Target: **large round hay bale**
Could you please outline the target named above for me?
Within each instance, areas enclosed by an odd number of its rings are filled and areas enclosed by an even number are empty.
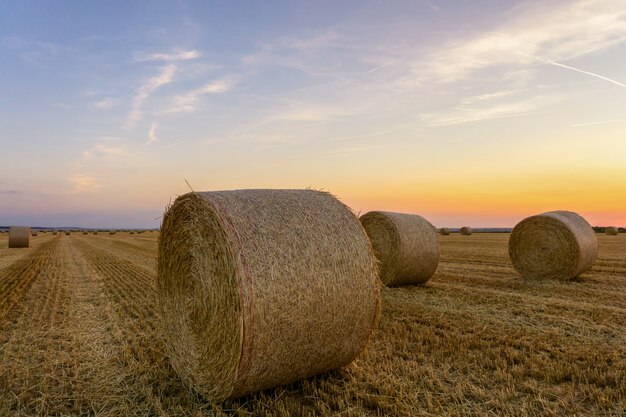
[[[361,216],[360,221],[369,237],[376,256],[379,262],[381,281],[386,285],[391,286],[424,283],[430,279],[435,272],[439,261],[439,247],[436,229],[426,220],[419,215],[378,211],[373,211]]]
[[[9,248],[30,248],[31,228],[26,226],[10,226],[9,230],[8,245]]]
[[[441,235],[450,235],[450,229],[448,228],[441,228],[439,231]]]
[[[605,230],[605,234],[608,235],[613,236],[618,235],[619,231],[620,230],[616,227],[606,227]]]
[[[354,214],[330,194],[311,190],[238,190],[215,192],[191,193],[179,197],[164,215],[158,250],[158,296],[165,337],[171,363],[180,376],[210,401],[217,402],[291,382],[347,365],[363,350],[377,320],[379,308],[379,284],[375,258],[368,239]]]
[[[472,235],[473,231],[474,230],[470,227],[461,227],[460,232],[461,235],[467,236]]]
[[[509,255],[514,268],[524,277],[535,278],[572,279],[591,268],[597,257],[598,249],[598,242],[592,227],[582,217],[575,213],[566,211],[553,211],[529,217],[517,224],[511,234],[509,242]]]

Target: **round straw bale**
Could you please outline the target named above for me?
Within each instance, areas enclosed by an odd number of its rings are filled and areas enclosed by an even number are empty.
[[[378,211],[373,211],[361,216],[360,220],[370,240],[379,263],[381,280],[384,284],[389,286],[424,283],[430,279],[435,272],[439,261],[439,247],[436,229],[426,220],[419,215]]]
[[[30,247],[31,229],[30,227],[22,226],[10,226],[9,230],[8,247],[11,248],[26,248]]]
[[[67,231],[66,230],[65,235],[69,236],[71,233],[72,232]]]
[[[31,236],[36,237],[34,236],[38,236],[38,230],[36,229],[31,229]]]
[[[618,235],[619,231],[620,230],[616,227],[606,227],[605,230],[605,234],[608,235],[613,236]]]
[[[180,376],[210,401],[217,402],[288,383],[347,365],[363,350],[377,320],[379,309],[379,284],[375,258],[368,239],[354,214],[330,194],[311,190],[238,190],[214,192],[190,193],[179,197],[164,215],[159,241],[157,290],[165,337],[171,363]]]
[[[590,269],[597,257],[598,249],[598,242],[592,227],[582,217],[575,213],[566,211],[552,211],[529,217],[517,224],[511,234],[509,242],[509,256],[514,267],[523,277],[534,278],[571,279]]]
[[[109,234],[111,235],[115,235],[116,233],[116,231],[110,231]]]
[[[440,234],[443,235],[450,235],[450,229],[448,228],[441,228],[440,230]]]
[[[463,235],[467,236],[472,235],[473,231],[474,230],[470,227],[461,227],[460,232],[461,235]]]
[[[57,235],[59,233],[55,231],[54,230],[53,235]]]
[[[88,232],[87,231],[83,231],[82,234],[84,235],[88,235]]]

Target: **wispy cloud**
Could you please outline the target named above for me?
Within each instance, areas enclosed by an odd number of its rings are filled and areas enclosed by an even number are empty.
[[[164,53],[142,54],[136,55],[135,60],[139,62],[152,61],[162,61],[169,62],[189,60],[195,59],[201,56],[199,50],[190,50],[188,51],[179,51],[171,53]]]
[[[448,112],[437,114],[421,114],[420,119],[429,127],[447,126],[465,123],[525,116],[540,113],[538,110],[555,103],[562,99],[556,96],[536,96],[530,98],[513,101],[497,103],[486,106],[458,106]]]
[[[95,108],[106,110],[110,109],[114,107],[118,104],[118,100],[111,98],[107,98],[97,101],[93,104]]]
[[[236,84],[236,80],[233,78],[227,78],[225,79],[215,80],[185,94],[174,97],[172,105],[169,111],[173,113],[180,112],[190,112],[195,110],[199,100],[203,95],[210,94],[220,94],[228,91]]]
[[[123,143],[123,140],[115,137],[101,137],[97,142],[92,145],[82,153],[83,158],[88,161],[99,159],[116,159],[129,157],[133,155]]]
[[[73,191],[78,193],[95,191],[97,189],[101,187],[98,181],[93,177],[83,174],[76,174],[68,177],[68,179],[72,185]]]
[[[127,120],[127,126],[132,128],[137,121],[141,119],[142,115],[142,105],[147,98],[161,87],[170,83],[173,81],[175,72],[177,71],[177,65],[171,64],[162,68],[159,74],[146,80],[137,91],[133,99],[131,112],[129,114]]]
[[[421,57],[412,64],[413,83],[418,84],[435,81],[452,82],[461,80],[479,70],[505,66],[516,69],[522,66],[536,65],[535,57],[546,57],[554,61],[562,61],[607,49],[626,40],[626,9],[623,3],[609,0],[583,0],[572,2],[564,2],[557,6],[552,3],[524,3],[511,11],[510,18],[492,30],[467,39],[456,41],[440,46],[426,57]]]
[[[156,123],[152,123],[150,128],[148,132],[148,141],[147,139],[146,145],[153,143],[158,141],[158,138],[156,134],[156,130],[157,126]]]

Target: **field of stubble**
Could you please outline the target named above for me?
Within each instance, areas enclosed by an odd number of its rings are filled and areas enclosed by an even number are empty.
[[[476,234],[470,237],[441,236],[442,259],[437,273],[427,286],[383,289],[383,311],[379,327],[366,351],[348,368],[261,393],[213,408],[182,385],[169,365],[159,333],[159,321],[155,299],[155,277],[157,233],[104,235],[54,235],[50,233],[34,238],[31,249],[7,249],[7,235],[0,235],[0,415],[225,415],[408,415],[519,415],[596,415],[617,416],[626,414],[626,234],[615,237],[600,236],[600,258],[593,269],[574,282],[529,282],[517,277],[507,259],[507,234]]]

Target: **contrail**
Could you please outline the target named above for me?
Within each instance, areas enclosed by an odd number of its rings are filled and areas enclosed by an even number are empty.
[[[580,127],[604,124],[616,123],[622,121],[622,119],[613,119],[611,120],[606,120],[590,122],[575,124],[571,126],[573,127]]]
[[[590,72],[559,63],[552,61],[548,61],[550,64],[567,69],[568,69],[581,73],[595,77],[609,82],[618,85],[618,86],[626,88],[626,85],[617,81],[597,74]]]
[[[390,61],[380,66],[373,68],[362,74],[362,75],[366,75],[372,73],[390,65],[391,65],[395,62],[394,61]]]

